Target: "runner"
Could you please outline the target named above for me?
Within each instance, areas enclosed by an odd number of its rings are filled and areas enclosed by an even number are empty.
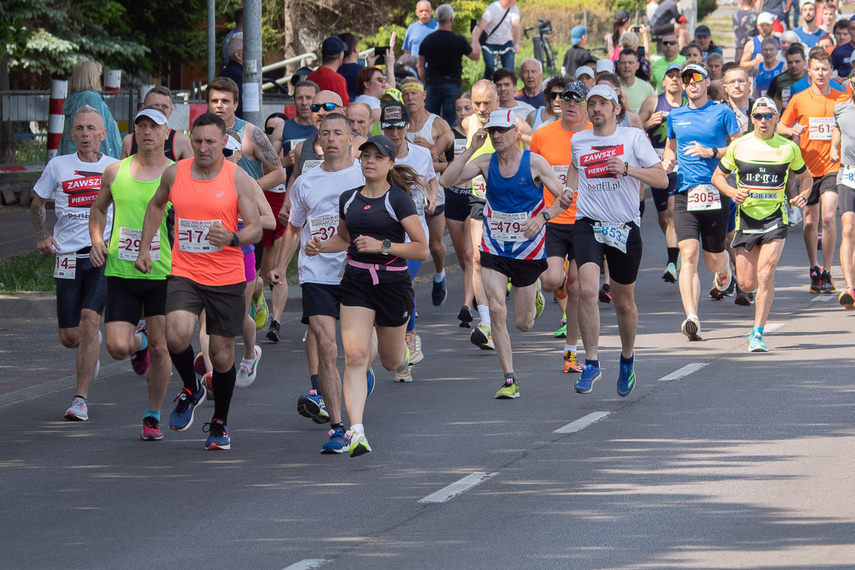
[[[835,126],[832,135],[830,157],[832,161],[840,163],[840,168],[837,187],[842,226],[842,233],[840,251],[840,262],[845,282],[845,289],[839,294],[839,302],[847,309],[855,309],[855,258],[855,90],[853,90],[853,98],[837,104],[834,109]]]
[[[115,360],[123,360],[129,356],[135,370],[147,371],[148,404],[143,416],[142,440],[152,441],[164,439],[160,424],[160,414],[172,370],[167,347],[165,328],[166,280],[171,270],[171,252],[168,245],[167,215],[163,217],[152,241],[152,270],[145,275],[134,268],[140,245],[144,217],[147,205],[159,185],[163,171],[174,162],[164,154],[164,143],[170,134],[167,118],[158,107],[150,106],[140,111],[134,119],[134,154],[107,168],[102,176],[101,189],[90,211],[89,230],[92,243],[90,258],[94,267],[105,266],[108,288],[105,322],[107,350]],[[113,224],[108,228],[108,216],[113,207]],[[140,314],[145,318],[145,325],[137,329]],[[109,247],[105,239],[105,230],[110,230]]]
[[[563,351],[563,372],[581,373],[577,355],[577,342],[579,335],[578,308],[579,303],[578,274],[573,245],[576,208],[576,203],[549,220],[546,225],[545,246],[548,267],[541,277],[544,292],[554,292],[563,288],[566,292],[566,303],[564,311],[566,341]],[[561,114],[560,120],[549,124],[536,131],[532,138],[531,151],[544,157],[563,184],[562,190],[568,187],[566,181],[571,158],[570,145],[575,134],[592,127],[587,118],[586,100],[589,90],[582,81],[573,81],[566,85],[560,98]],[[556,199],[548,188],[543,188],[544,207],[550,208]],[[565,272],[565,262],[569,264]]]
[[[481,244],[482,279],[488,300],[495,345],[504,376],[502,385],[495,397],[499,399],[512,399],[520,396],[518,379],[514,371],[512,348],[507,328],[506,290],[509,280],[513,287],[514,301],[514,322],[521,332],[529,331],[542,310],[542,303],[536,307],[538,277],[547,269],[545,246],[545,223],[569,207],[569,197],[555,201],[548,210],[544,207],[543,188],[547,188],[555,197],[562,196],[564,186],[544,158],[520,147],[520,136],[515,115],[512,110],[490,112],[490,119],[475,135],[469,148],[447,168],[441,179],[443,186],[451,186],[480,174],[486,181],[483,233]],[[495,152],[472,158],[489,135]]]
[[[169,421],[170,428],[179,431],[187,430],[192,424],[196,407],[205,400],[206,389],[198,384],[194,370],[194,353],[191,344],[200,312],[205,309],[213,367],[212,384],[216,395],[213,418],[202,430],[211,432],[204,446],[209,450],[230,449],[230,439],[227,427],[229,408],[237,374],[234,362],[234,338],[243,332],[245,273],[240,246],[256,243],[261,236],[261,227],[254,195],[253,181],[247,174],[223,158],[223,149],[226,143],[226,126],[222,118],[212,113],[204,113],[195,121],[191,136],[195,157],[167,168],[161,179],[161,183],[146,210],[139,253],[134,267],[146,274],[152,270],[150,247],[168,202],[172,202],[176,215],[176,240],[172,250],[172,274],[168,280],[166,315],[167,344],[172,361],[182,380],[183,387]],[[242,218],[244,227],[238,230],[238,215]]]
[[[170,128],[169,133],[164,143],[163,152],[166,157],[174,161],[192,157],[193,153],[189,138],[183,133]],[[172,101],[172,93],[167,87],[157,86],[148,91],[144,97],[141,108],[150,107],[158,108],[169,120],[174,109]],[[137,153],[138,148],[135,136],[133,132],[123,138],[121,159]]]
[[[603,260],[607,260],[610,268],[611,290],[621,341],[621,352],[617,391],[619,396],[626,397],[635,386],[634,347],[638,323],[638,313],[633,295],[642,253],[638,197],[642,183],[661,188],[667,186],[668,180],[658,155],[643,132],[635,128],[618,126],[625,112],[614,89],[606,85],[597,85],[588,93],[587,112],[594,129],[577,133],[571,142],[572,163],[568,173],[568,187],[578,189],[574,246],[578,266],[580,295],[579,320],[585,351],[585,364],[580,377],[573,386],[576,392],[589,394],[602,375],[598,355],[600,320],[598,304],[599,281]]]
[[[303,248],[308,256],[346,251],[348,258],[340,288],[342,342],[345,352],[344,398],[351,427],[345,435],[350,456],[355,457],[371,451],[362,422],[367,392],[365,373],[370,364],[372,329],[376,331],[380,359],[384,369],[402,372],[409,366],[409,353],[405,341],[405,329],[413,305],[414,295],[406,264],[407,259],[415,258],[424,261],[430,256],[427,241],[409,192],[413,185],[421,185],[420,175],[407,166],[395,165],[396,147],[386,136],[374,136],[360,146],[361,154],[360,162],[366,185],[342,193],[339,200],[339,224],[335,235],[323,242],[315,235]],[[404,243],[407,235],[413,241]]]
[[[753,330],[748,336],[748,351],[753,352],[769,352],[763,334],[774,297],[774,275],[782,253],[787,233],[789,208],[786,193],[787,181],[790,170],[797,175],[804,190],[790,201],[793,205],[804,205],[812,187],[812,178],[806,167],[797,144],[774,133],[779,111],[770,97],[762,97],[755,102],[752,112],[754,130],[729,145],[712,178],[713,185],[737,204],[736,232],[733,244],[736,254],[737,276],[741,290],[749,292],[757,289]],[[732,171],[736,176],[736,188],[726,178]]]
[[[832,133],[835,124],[834,113],[835,105],[849,100],[848,94],[833,89],[829,84],[832,71],[829,54],[823,48],[814,48],[809,51],[808,66],[808,76],[811,81],[811,87],[793,95],[777,126],[778,133],[786,137],[797,135],[804,160],[813,178],[813,188],[804,208],[804,223],[803,234],[810,266],[810,293],[832,294],[837,292],[830,274],[833,261],[837,235],[836,211],[838,206],[837,179],[839,168],[830,158]],[[817,244],[820,209],[822,217],[822,233],[825,243],[831,245],[822,249],[823,267],[818,266]]]
[[[74,116],[71,133],[78,152],[56,157],[49,162],[34,187],[34,196],[29,210],[37,239],[37,251],[43,255],[56,255],[54,274],[56,285],[57,317],[60,341],[66,348],[76,348],[76,390],[71,405],[64,414],[66,419],[83,421],[88,420],[88,394],[92,380],[98,375],[101,334],[99,330],[101,315],[106,303],[107,283],[103,267],[95,267],[90,260],[91,241],[88,230],[90,206],[96,199],[104,170],[117,160],[101,153],[99,149],[106,136],[103,118],[94,108],[87,105],[80,108]],[[46,229],[46,202],[54,199],[57,220],[53,235]],[[111,210],[108,214],[108,225],[112,217]]]
[[[680,330],[692,341],[701,340],[699,319],[697,314],[700,291],[698,265],[701,248],[707,268],[715,273],[714,286],[720,292],[726,291],[732,280],[732,272],[725,246],[731,199],[722,196],[710,183],[712,174],[730,139],[736,138],[741,132],[733,111],[726,105],[710,101],[706,94],[710,82],[706,69],[698,64],[688,64],[682,69],[681,76],[689,104],[672,111],[668,118],[668,140],[662,161],[667,173],[673,172],[674,166],[679,166],[680,178],[674,201],[674,220],[681,260],[679,283],[681,297],[686,316]]]

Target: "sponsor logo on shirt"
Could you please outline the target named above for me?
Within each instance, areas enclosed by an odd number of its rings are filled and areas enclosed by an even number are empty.
[[[61,186],[64,193],[69,194],[68,203],[69,207],[89,208],[97,197],[101,184],[101,178],[102,174],[100,172],[78,171],[74,171],[74,175],[83,177],[74,179],[63,181]]]
[[[624,144],[602,147],[592,147],[593,152],[581,156],[580,161],[580,165],[584,167],[585,176],[589,179],[596,178],[616,178],[616,175],[609,172],[607,162],[608,158],[620,156],[624,155]]]

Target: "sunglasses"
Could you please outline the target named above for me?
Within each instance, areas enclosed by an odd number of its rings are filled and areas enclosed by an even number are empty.
[[[662,41],[662,45],[664,46],[668,46],[677,45],[678,42],[676,41]]]
[[[551,92],[547,94],[548,101],[549,100],[553,100],[561,96],[563,94],[560,92]]]
[[[322,108],[330,113],[340,106],[332,102],[328,102],[321,104],[311,104],[311,112],[319,112]]]
[[[702,74],[698,72],[693,72],[681,75],[683,84],[687,85],[693,82],[699,83],[703,81],[706,77]]]
[[[230,158],[234,155],[235,151],[233,149],[227,148],[223,148],[222,152],[224,157],[226,158]]]
[[[491,127],[486,129],[488,133],[493,134],[497,134],[495,133],[502,134],[506,133],[515,127],[513,127],[513,126],[510,126],[506,127]]]
[[[777,113],[770,112],[766,112],[764,113],[755,113],[752,115],[755,120],[770,120],[777,115],[775,114]]]
[[[561,96],[562,100],[566,103],[573,102],[577,104],[582,104],[586,102],[586,97],[581,97],[574,94],[568,93]]]

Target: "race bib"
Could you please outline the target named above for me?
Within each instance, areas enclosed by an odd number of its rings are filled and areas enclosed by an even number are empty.
[[[792,90],[791,87],[784,87],[781,92],[783,107],[786,107],[790,99]]]
[[[205,253],[221,251],[222,247],[212,245],[209,241],[209,229],[213,223],[221,220],[191,220],[179,218],[177,232],[180,250],[185,252],[198,253]]]
[[[595,240],[598,242],[617,249],[623,253],[626,253],[626,249],[628,238],[631,228],[625,224],[619,223],[596,222],[593,227]]]
[[[831,140],[832,132],[836,124],[834,117],[809,117],[809,138],[812,140]]]
[[[454,154],[454,158],[457,158],[462,155],[466,148],[466,139],[455,139],[453,149]]]
[[[845,185],[851,188],[855,189],[855,167],[845,165],[841,165],[838,176],[838,183]]]
[[[490,236],[497,241],[514,242],[522,242],[528,239],[523,234],[524,225],[529,216],[526,212],[508,213],[492,211],[489,219]]]
[[[339,215],[333,215],[323,216],[316,218],[312,218],[308,219],[310,232],[313,238],[317,238],[319,241],[324,242],[332,238],[336,233],[339,222]]]
[[[691,188],[688,192],[687,201],[687,211],[709,211],[721,209],[721,202],[720,195],[717,189],[710,184],[701,184]]]
[[[57,253],[55,261],[54,277],[60,279],[74,279],[76,274],[76,252],[70,252],[72,253],[58,254]]]
[[[292,150],[296,149],[296,148],[299,144],[305,140],[305,138],[301,138],[303,139],[289,139],[285,141],[285,142],[289,144],[288,150],[286,154]]]
[[[562,189],[567,189],[567,177],[569,169],[569,165],[553,165],[553,170],[556,176],[562,184]]]
[[[119,232],[118,253],[118,259],[128,261],[136,261],[140,249],[142,230],[121,227]],[[159,261],[160,245],[160,234],[158,229],[153,238],[151,244],[150,253],[152,262]]]
[[[476,197],[482,199],[486,199],[486,180],[481,174],[472,179],[472,194]]]
[[[322,159],[315,159],[313,160],[306,160],[303,165],[302,170],[303,173],[307,172],[321,165],[323,161]]]

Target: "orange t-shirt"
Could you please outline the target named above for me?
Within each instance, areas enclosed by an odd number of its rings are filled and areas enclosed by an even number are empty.
[[[530,146],[531,151],[544,157],[550,165],[554,167],[559,180],[566,182],[567,169],[571,162],[570,142],[576,132],[567,130],[562,127],[559,119],[536,130],[533,135]],[[575,200],[572,205],[556,217],[550,219],[548,223],[563,224],[575,224],[576,206]],[[545,208],[548,209],[555,202],[555,196],[544,187],[543,191]],[[592,128],[592,124],[588,121],[584,130]]]
[[[222,168],[215,178],[205,181],[192,178],[191,169],[194,158],[178,161],[176,175],[169,197],[175,211],[175,237],[172,253],[172,275],[184,277],[202,285],[219,286],[241,283],[245,281],[243,254],[240,248],[227,246],[219,248],[210,244],[208,240],[208,228],[216,221],[220,221],[228,231],[238,232],[238,201],[234,180],[236,165],[224,159]]]
[[[806,128],[800,137],[800,146],[804,160],[812,176],[816,178],[838,171],[839,165],[830,161],[831,135],[832,130],[835,125],[834,114],[834,108],[837,103],[849,100],[849,94],[832,89],[827,96],[817,93],[810,87],[792,97],[783,113],[781,120],[786,126],[797,122]]]

